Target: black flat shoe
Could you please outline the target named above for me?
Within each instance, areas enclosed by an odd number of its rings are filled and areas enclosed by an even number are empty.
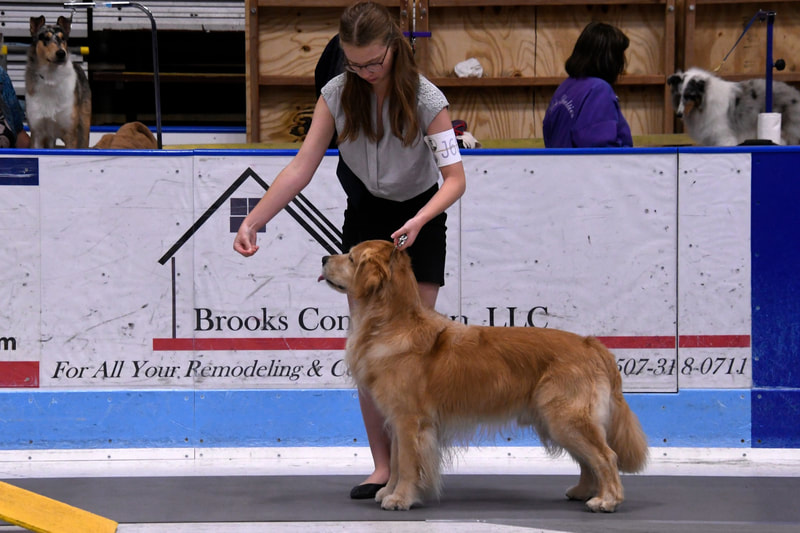
[[[378,491],[382,488],[386,486],[386,484],[366,483],[354,486],[350,493],[350,499],[374,499]]]

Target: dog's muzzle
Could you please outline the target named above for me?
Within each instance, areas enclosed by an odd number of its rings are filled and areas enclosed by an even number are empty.
[[[322,265],[323,269],[322,273],[318,278],[318,282],[324,281],[333,288],[342,292],[346,292],[346,288],[327,279],[325,275],[325,266],[330,258],[330,256],[323,256],[322,261]]]

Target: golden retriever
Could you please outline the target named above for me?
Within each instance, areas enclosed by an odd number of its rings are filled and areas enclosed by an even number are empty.
[[[620,373],[612,354],[596,339],[558,330],[526,327],[492,327],[463,325],[422,305],[408,255],[387,241],[367,241],[353,247],[348,254],[324,256],[321,279],[351,298],[351,322],[346,347],[346,362],[357,385],[371,394],[392,435],[390,482],[375,495],[384,510],[406,510],[420,502],[425,493],[440,493],[442,457],[450,445],[466,442],[480,424],[492,431],[512,423],[533,428],[549,451],[556,453],[566,450],[580,466],[579,483],[566,491],[567,498],[584,501],[590,511],[614,512],[624,499],[619,473],[641,471],[647,462],[647,441],[637,418],[622,395]]]

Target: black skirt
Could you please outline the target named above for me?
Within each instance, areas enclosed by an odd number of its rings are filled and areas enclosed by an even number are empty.
[[[347,206],[344,214],[343,237],[343,249],[346,251],[356,244],[368,240],[378,239],[391,241],[391,235],[416,214],[438,190],[437,184],[414,198],[402,202],[398,202],[373,196],[356,177],[352,176],[357,183],[347,179],[347,184],[342,183],[348,195]],[[446,213],[442,213],[423,226],[413,245],[406,249],[411,259],[413,271],[418,282],[444,285],[444,279],[446,248]]]

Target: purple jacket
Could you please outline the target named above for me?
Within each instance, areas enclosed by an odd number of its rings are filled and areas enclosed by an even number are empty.
[[[632,147],[633,143],[630,128],[621,112],[618,99],[611,85],[599,78],[588,77],[586,78],[568,78],[557,89],[546,112],[543,122],[543,135],[546,148],[607,147]]]

